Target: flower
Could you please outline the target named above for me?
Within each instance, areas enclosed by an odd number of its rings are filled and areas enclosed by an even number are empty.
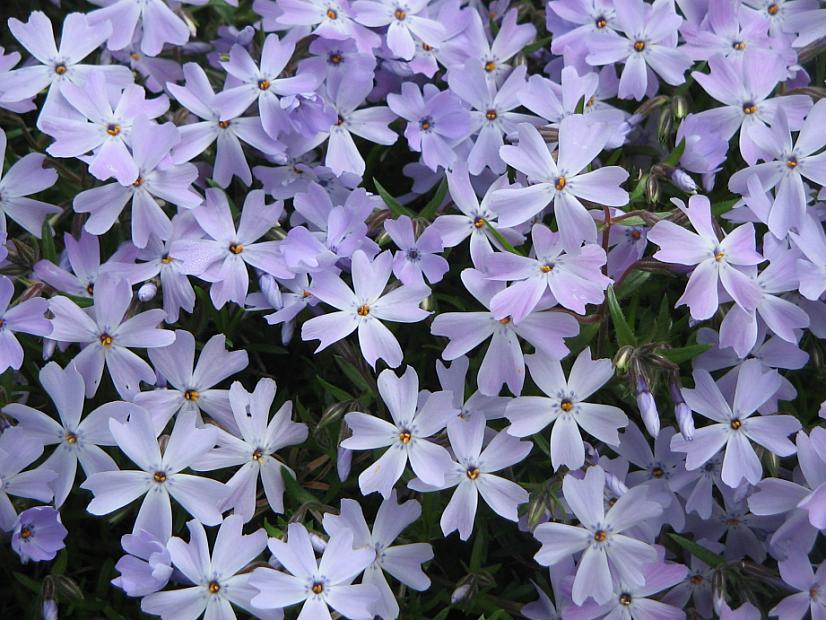
[[[24,357],[23,349],[14,333],[19,332],[26,333],[38,336],[49,336],[52,330],[51,322],[44,316],[48,308],[48,301],[41,297],[31,297],[10,308],[9,304],[14,293],[14,286],[11,280],[5,276],[0,275],[0,373],[10,367],[16,370],[21,367]]]
[[[172,564],[193,586],[148,594],[141,602],[141,611],[160,616],[164,620],[180,619],[182,614],[195,619],[203,614],[208,618],[230,620],[236,616],[231,606],[237,606],[259,617],[273,618],[275,614],[263,614],[250,602],[255,593],[250,584],[252,573],[242,572],[243,568],[261,554],[267,544],[267,536],[262,528],[248,535],[242,533],[243,521],[240,516],[231,515],[222,522],[217,534],[211,556],[205,529],[196,518],[187,523],[191,540],[187,543],[178,537],[172,537],[166,544]]]
[[[550,442],[552,464],[555,470],[564,465],[571,469],[582,467],[585,457],[585,450],[579,428],[610,445],[616,446],[620,443],[618,429],[628,425],[628,418],[618,407],[585,402],[585,400],[606,383],[613,376],[613,366],[609,359],[592,360],[590,348],[586,348],[577,357],[566,381],[560,361],[538,354],[527,356],[526,360],[532,379],[546,396],[542,397],[526,396],[515,399],[506,406],[505,415],[511,423],[506,432],[516,437],[527,437],[544,429],[548,424],[553,423]]]
[[[102,515],[112,512],[144,496],[133,527],[133,534],[143,529],[163,541],[168,540],[172,532],[172,513],[170,495],[191,515],[206,525],[218,525],[222,519],[220,507],[229,495],[229,490],[219,481],[180,472],[199,460],[215,443],[218,429],[214,427],[197,428],[194,412],[186,412],[179,415],[162,455],[149,413],[142,409],[132,412],[126,422],[110,420],[109,428],[118,446],[130,460],[138,466],[140,470],[121,470],[100,472],[89,476],[80,488],[91,491],[94,497],[86,508],[91,514]]]
[[[286,542],[271,538],[267,546],[288,573],[267,568],[256,568],[249,580],[249,584],[259,592],[251,600],[253,606],[262,609],[279,609],[303,602],[303,606],[300,614],[302,618],[324,619],[330,617],[328,606],[348,618],[355,620],[371,620],[374,616],[373,610],[378,596],[377,588],[371,584],[352,585],[352,581],[375,560],[375,549],[369,547],[353,548],[354,537],[352,532],[345,530],[330,538],[320,561],[316,560],[309,534],[304,526],[298,523],[289,523]]]
[[[3,177],[2,164],[5,160],[7,143],[6,132],[0,127],[0,236],[6,237],[7,231],[6,215],[36,237],[40,239],[45,218],[62,211],[59,207],[26,197],[55,185],[58,179],[58,174],[54,169],[44,168],[45,155],[37,153],[29,153],[13,164]],[[4,74],[0,73],[0,81]]]
[[[552,358],[561,359],[570,352],[563,339],[579,334],[579,325],[573,317],[564,313],[549,311],[534,311],[517,324],[507,317],[497,321],[490,310],[492,299],[496,294],[505,289],[504,283],[487,280],[483,273],[474,269],[466,269],[461,274],[462,282],[474,298],[488,310],[473,312],[448,312],[437,315],[431,326],[431,331],[434,335],[447,337],[450,341],[441,354],[443,359],[452,360],[468,352],[489,338],[491,342],[481,364],[477,378],[480,392],[486,396],[497,396],[504,384],[515,395],[521,394],[525,374],[523,353],[518,337],[522,338],[544,354]]]
[[[285,447],[303,443],[309,434],[306,424],[291,422],[292,404],[289,400],[281,406],[270,421],[269,416],[276,391],[276,383],[270,379],[260,379],[252,393],[247,392],[238,381],[234,382],[229,390],[228,401],[232,408],[232,424],[223,423],[232,431],[219,430],[216,440],[217,445],[194,464],[193,468],[202,471],[241,466],[226,483],[231,492],[225,503],[225,508],[230,508],[246,522],[252,519],[256,509],[257,481],[260,476],[270,509],[278,514],[284,511],[283,495],[285,486],[282,476],[282,467],[293,473],[276,458],[275,452]]]
[[[671,201],[687,216],[697,233],[692,233],[670,221],[664,220],[658,221],[648,234],[648,240],[660,246],[654,257],[660,261],[685,265],[696,265],[690,276],[684,293],[675,306],[688,305],[692,316],[696,320],[709,319],[716,311],[719,303],[718,292],[718,281],[744,311],[751,312],[759,304],[762,294],[757,284],[737,267],[755,266],[765,260],[755,249],[753,224],[743,224],[720,240],[712,224],[711,207],[707,197],[700,195],[690,197],[687,208],[678,198]]]
[[[692,441],[687,441],[677,434],[672,439],[671,446],[672,450],[686,453],[686,469],[693,470],[703,465],[725,446],[725,456],[723,461],[722,480],[728,487],[736,488],[743,479],[755,485],[761,480],[762,466],[749,440],[756,442],[778,456],[789,456],[797,451],[787,436],[801,429],[800,421],[789,415],[751,415],[780,388],[780,375],[774,370],[765,371],[761,361],[752,359],[741,364],[732,404],[725,398],[709,373],[704,370],[695,370],[693,374],[695,383],[695,389],[683,388],[682,394],[691,410],[714,421],[711,425],[696,429]]]
[[[381,607],[376,607],[378,615],[385,620],[390,620],[399,617],[399,605],[384,573],[388,573],[405,585],[417,591],[427,590],[432,584],[419,565],[434,558],[431,545],[427,543],[416,543],[392,545],[401,532],[421,516],[421,505],[413,499],[398,504],[395,490],[380,505],[371,532],[359,503],[351,499],[342,499],[340,514],[325,513],[323,520],[324,529],[331,537],[346,532],[352,532],[354,548],[374,548],[376,555],[374,562],[366,568],[361,582],[375,586],[381,596]]]
[[[439,254],[443,251],[443,245],[438,230],[430,226],[426,228],[416,238],[414,222],[407,216],[403,215],[394,220],[385,220],[384,225],[386,231],[400,250],[394,254],[393,267],[393,274],[405,285],[424,285],[424,277],[432,284],[438,283],[449,269],[448,261]]]
[[[27,471],[22,470],[37,460],[43,453],[43,443],[20,428],[12,427],[4,430],[0,436],[0,531],[7,532],[14,528],[17,520],[17,514],[9,496],[24,497],[43,502],[50,501],[54,496],[52,485],[58,473],[42,467]]]
[[[604,506],[605,471],[598,466],[589,467],[583,479],[577,479],[569,474],[563,480],[563,493],[573,513],[580,522],[579,526],[553,522],[540,524],[533,533],[543,546],[534,557],[542,565],[554,565],[574,553],[584,551],[578,565],[573,584],[572,596],[574,604],[581,605],[589,596],[598,604],[606,603],[614,593],[613,579],[622,580],[631,587],[643,587],[646,582],[645,566],[657,560],[656,548],[621,532],[662,513],[662,506],[646,497],[648,492],[643,485],[629,490],[617,500],[606,513]]]
[[[23,511],[19,514],[11,536],[11,546],[24,563],[31,560],[38,562],[52,560],[60,550],[65,547],[64,540],[68,532],[61,521],[59,512],[50,506],[36,506]]]
[[[150,413],[156,433],[162,432],[172,417],[183,411],[204,412],[223,425],[230,424],[232,417],[228,390],[214,388],[218,383],[248,367],[248,355],[246,351],[226,351],[225,346],[226,337],[222,334],[213,335],[205,344],[193,369],[196,345],[194,336],[186,330],[175,330],[175,341],[166,346],[150,349],[148,353],[156,372],[165,379],[169,387],[136,393],[132,400]]]
[[[158,328],[165,315],[164,310],[156,309],[143,312],[124,320],[125,315],[132,299],[132,289],[127,281],[112,274],[101,274],[94,287],[94,315],[90,316],[69,298],[62,296],[53,297],[49,302],[49,308],[53,314],[51,339],[61,342],[75,342],[84,346],[73,362],[85,382],[86,397],[90,398],[96,394],[102,377],[104,366],[108,367],[110,376],[119,394],[124,398],[129,398],[138,391],[140,382],[154,383],[155,374],[147,363],[129,349],[133,347],[155,348],[171,344],[175,337],[173,332]]]
[[[528,501],[528,493],[516,483],[493,474],[525,459],[532,447],[531,442],[522,442],[505,432],[495,433],[483,450],[483,444],[487,428],[484,416],[476,415],[465,419],[459,418],[452,420],[447,426],[451,447],[456,459],[445,474],[444,484],[435,486],[414,478],[409,485],[414,490],[428,492],[457,486],[441,517],[440,524],[444,536],[458,530],[461,540],[467,540],[472,532],[479,494],[493,511],[504,518],[514,522],[518,520],[517,506]]]
[[[535,127],[525,123],[518,124],[519,142],[517,146],[506,145],[500,148],[500,155],[505,162],[526,175],[533,185],[522,188],[498,190],[491,198],[490,208],[499,214],[499,225],[509,227],[528,221],[552,202],[563,245],[566,250],[573,251],[579,248],[583,241],[594,243],[597,239],[597,226],[580,199],[608,206],[624,206],[628,201],[628,193],[618,186],[628,178],[628,172],[617,166],[607,166],[588,172],[582,172],[604,148],[610,136],[602,124],[593,122],[581,115],[567,116],[559,124],[559,154],[556,161],[552,158],[548,147]]]
[[[418,377],[414,369],[408,366],[401,378],[388,369],[379,374],[378,381],[379,392],[391,415],[393,423],[361,412],[350,412],[344,418],[353,435],[341,442],[341,446],[350,450],[366,450],[389,447],[382,456],[359,476],[359,484],[362,494],[380,492],[384,498],[389,497],[394,485],[402,475],[409,459],[414,473],[427,484],[438,486],[443,484],[445,472],[451,468],[451,458],[444,448],[428,439],[443,429],[450,420],[458,415],[458,411],[452,407],[452,393],[445,391],[431,393],[419,407]]]
[[[450,64],[460,67],[468,62],[474,62],[484,69],[490,81],[500,84],[510,74],[511,66],[508,61],[533,41],[536,36],[536,28],[532,23],[517,24],[519,12],[515,7],[504,14],[493,42],[489,42],[487,31],[479,14],[475,12],[471,13],[468,25],[463,33],[464,37],[458,52],[464,59],[460,62]],[[452,71],[457,67],[451,66]]]
[[[362,250],[356,250],[352,257],[353,291],[348,287],[340,277],[329,272],[320,272],[314,276],[310,291],[316,297],[338,310],[329,314],[315,317],[303,324],[301,334],[303,340],[320,340],[316,353],[357,330],[360,348],[364,358],[373,368],[380,357],[392,368],[398,367],[402,360],[402,351],[396,338],[381,321],[410,323],[420,321],[428,316],[430,312],[420,309],[419,304],[430,292],[429,287],[403,285],[383,295],[392,269],[392,257],[390,251],[382,252],[372,262]]]
[[[164,541],[160,540],[150,533],[144,530],[139,530],[132,534],[127,534],[121,537],[121,546],[127,554],[121,557],[114,568],[122,574],[118,577],[112,580],[112,584],[122,589],[129,596],[144,596],[153,592],[157,592],[165,587],[173,573],[172,561]]]
[[[355,21],[369,27],[388,26],[386,37],[387,46],[394,55],[405,60],[413,59],[415,50],[414,35],[427,44],[436,47],[444,38],[446,33],[443,25],[420,14],[427,10],[429,0],[357,0],[351,5]]]
[[[826,613],[826,563],[821,563],[816,572],[809,558],[803,553],[798,552],[791,555],[778,564],[782,580],[797,592],[786,597],[769,611],[770,616],[777,617],[781,620],[801,620],[809,610],[813,619]]]
[[[56,362],[49,362],[40,372],[39,376],[41,384],[54,403],[59,417],[59,422],[45,413],[19,403],[11,403],[2,408],[4,413],[17,420],[18,426],[45,445],[58,445],[43,464],[42,468],[58,473],[53,484],[55,506],[59,508],[72,490],[79,461],[87,477],[97,472],[118,470],[116,463],[100,446],[115,446],[115,441],[109,430],[109,421],[113,419],[122,422],[137,408],[130,403],[116,401],[104,404],[94,410],[81,420],[84,403],[85,388],[83,378],[74,366],[69,364],[64,371]]]

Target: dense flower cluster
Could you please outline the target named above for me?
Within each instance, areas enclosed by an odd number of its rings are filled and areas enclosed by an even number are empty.
[[[826,10],[815,0],[56,0],[8,20],[0,41],[0,570],[0,608],[45,616],[135,618],[141,612],[170,620],[280,619],[509,618],[597,620],[826,618],[826,370]]]

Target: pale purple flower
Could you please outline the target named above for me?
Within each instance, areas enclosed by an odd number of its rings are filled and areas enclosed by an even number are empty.
[[[668,1],[655,1],[652,5],[640,0],[614,0],[615,18],[619,30],[623,32],[624,36],[612,32],[608,34],[591,34],[587,42],[589,53],[586,59],[589,64],[597,66],[624,61],[624,66],[619,84],[618,96],[623,99],[642,100],[646,94],[653,94],[657,88],[657,80],[655,74],[669,84],[678,85],[685,81],[684,75],[691,65],[691,60],[685,52],[676,47],[677,33],[683,20],[676,12],[673,4]]]
[[[215,443],[218,431],[216,427],[197,428],[195,413],[187,412],[179,415],[162,455],[149,413],[140,408],[132,412],[125,423],[110,419],[109,428],[119,448],[140,469],[108,471],[93,474],[80,487],[92,492],[94,497],[86,508],[93,515],[108,514],[144,496],[134,524],[133,533],[145,530],[165,542],[172,534],[172,509],[170,497],[174,498],[188,513],[206,525],[216,525],[222,522],[221,506],[230,492],[220,481],[180,472],[199,460]]]
[[[100,406],[81,419],[85,397],[85,388],[83,379],[74,366],[69,364],[64,371],[56,362],[49,362],[39,373],[40,383],[55,404],[59,421],[53,417],[23,404],[11,403],[3,407],[3,412],[17,421],[18,426],[47,446],[56,444],[56,448],[41,466],[58,474],[52,483],[55,494],[54,503],[59,509],[73,488],[78,462],[87,477],[97,472],[117,470],[116,462],[98,446],[115,446],[115,441],[109,430],[109,419],[123,421],[137,408],[130,403],[115,401]]]
[[[687,43],[682,50],[696,60],[708,60],[714,56],[720,55],[741,61],[746,50],[766,48],[770,46],[768,39],[768,24],[764,17],[755,12],[748,10],[744,4],[729,2],[716,2],[708,4],[708,19],[702,24],[695,24],[688,21],[682,24],[680,31]]]
[[[264,568],[255,569],[248,583],[259,592],[252,599],[252,605],[261,609],[278,609],[302,603],[301,618],[324,620],[331,618],[328,606],[351,620],[373,620],[374,609],[380,593],[373,584],[352,585],[353,580],[370,566],[377,554],[372,547],[353,548],[354,534],[347,529],[331,537],[320,560],[316,559],[310,537],[305,527],[298,523],[289,523],[286,542],[271,538],[268,545],[275,558],[285,568],[285,572]]]
[[[24,359],[24,351],[14,332],[28,333],[37,336],[49,336],[52,330],[51,322],[44,316],[48,308],[48,301],[41,297],[33,297],[25,300],[10,308],[9,305],[14,294],[14,285],[10,279],[5,276],[0,275],[0,372],[4,372],[7,368],[20,369]]]
[[[198,175],[195,166],[188,163],[176,165],[169,158],[170,151],[179,141],[180,137],[178,128],[171,122],[160,125],[139,116],[132,127],[132,156],[139,172],[133,182],[126,185],[112,183],[86,190],[76,195],[72,203],[75,212],[91,214],[84,226],[85,230],[96,235],[104,234],[117,222],[127,203],[131,201],[131,230],[133,243],[139,248],[145,247],[152,235],[162,240],[168,239],[172,232],[171,220],[158,203],[158,199],[189,209],[196,207],[203,202],[202,197],[190,188]]]
[[[495,318],[499,320],[509,317],[518,324],[534,310],[542,300],[545,306],[558,304],[581,315],[586,313],[586,304],[600,304],[604,298],[604,291],[612,281],[600,272],[606,261],[605,251],[595,243],[563,251],[563,237],[541,224],[535,224],[531,230],[535,258],[521,256],[510,252],[496,252],[486,258],[483,268],[486,278],[497,281],[511,281],[511,285],[494,296],[491,301],[491,309]]]
[[[750,131],[751,138],[760,148],[766,161],[738,171],[729,179],[729,190],[745,195],[749,178],[753,175],[757,175],[764,191],[775,188],[775,197],[768,216],[767,223],[771,232],[779,238],[783,238],[793,228],[799,231],[806,221],[805,215],[807,205],[806,188],[803,178],[819,185],[826,184],[826,153],[814,154],[826,147],[826,140],[820,131],[826,121],[826,103],[818,102],[808,113],[793,144],[788,120],[784,111],[778,110],[771,122],[771,127],[757,126]]]
[[[72,12],[64,18],[60,47],[56,44],[51,22],[42,11],[33,11],[25,23],[13,18],[8,20],[8,27],[11,32],[33,56],[37,63],[6,72],[0,74],[0,101],[8,103],[29,99],[44,89],[48,90],[38,118],[38,128],[43,118],[69,113],[72,109],[63,98],[58,89],[63,82],[70,82],[82,85],[91,71],[105,71],[109,82],[113,85],[124,87],[133,82],[133,76],[128,68],[118,65],[92,65],[80,64],[83,59],[97,49],[111,35],[112,27],[108,24],[98,26],[91,24],[85,14]]]
[[[513,400],[506,406],[505,415],[511,423],[506,432],[516,437],[527,437],[541,431],[553,422],[550,441],[552,464],[555,470],[564,465],[571,469],[581,468],[585,460],[585,450],[579,428],[609,445],[616,446],[621,442],[617,430],[628,425],[628,417],[616,406],[585,402],[589,397],[613,377],[613,365],[609,359],[592,360],[590,348],[586,348],[579,354],[566,380],[560,361],[538,354],[527,356],[526,360],[533,381],[546,396],[523,396]]]
[[[47,217],[63,211],[60,207],[29,198],[28,196],[53,186],[58,181],[58,173],[53,169],[43,168],[45,156],[38,153],[30,153],[17,160],[3,176],[3,164],[6,154],[7,140],[5,131],[0,127],[0,236],[5,237],[7,233],[6,215],[35,237],[40,239],[44,221]]]
[[[757,360],[748,360],[741,365],[731,406],[709,373],[704,370],[694,370],[695,389],[682,389],[682,393],[691,410],[712,420],[713,424],[696,429],[692,441],[687,441],[677,434],[672,438],[672,450],[686,453],[686,469],[693,470],[699,468],[725,447],[725,453],[722,469],[722,481],[734,489],[744,479],[753,485],[760,481],[762,474],[762,466],[750,442],[754,441],[777,456],[788,456],[796,452],[795,446],[787,437],[801,428],[800,422],[791,415],[751,415],[780,388],[780,378],[777,372],[772,370],[765,372],[762,363]]]
[[[126,554],[120,558],[115,566],[116,570],[120,572],[120,576],[112,580],[112,584],[124,590],[127,595],[135,597],[142,596],[156,592],[164,588],[173,574],[172,561],[164,541],[160,540],[151,533],[144,530],[139,530],[134,533],[123,535],[121,539],[121,545]]]
[[[312,26],[312,34],[316,34],[322,40],[326,39],[338,44],[347,41],[354,41],[359,52],[372,54],[372,49],[381,45],[381,38],[375,33],[358,23],[354,18],[354,10],[347,0],[280,0],[277,5],[280,12],[277,18],[278,23],[290,26]]]
[[[625,491],[606,513],[604,502],[606,473],[600,466],[589,467],[582,480],[568,474],[563,478],[563,491],[566,501],[579,522],[579,526],[553,522],[540,524],[533,533],[543,546],[534,557],[542,565],[553,565],[580,551],[584,551],[578,564],[572,592],[573,603],[580,605],[590,596],[598,604],[606,603],[614,593],[613,579],[620,580],[635,588],[644,587],[646,578],[645,566],[657,560],[657,552],[654,547],[622,532],[662,513],[662,506],[648,498],[648,490],[644,485]]]
[[[490,79],[500,85],[509,74],[511,69],[509,61],[536,38],[536,28],[532,23],[517,24],[519,12],[515,7],[505,13],[493,42],[489,42],[486,29],[478,13],[472,12],[468,26],[460,38],[461,42],[457,51],[464,57],[461,62],[450,62],[451,68],[455,70],[454,65],[461,66],[473,61],[483,68]]]
[[[358,330],[359,347],[366,361],[374,368],[378,359],[382,359],[393,369],[401,364],[403,356],[398,340],[381,321],[411,323],[423,320],[430,314],[419,307],[420,302],[431,293],[429,287],[403,285],[383,294],[392,270],[392,257],[390,251],[382,252],[372,262],[361,249],[352,255],[352,270],[353,290],[340,277],[329,272],[320,272],[314,276],[310,290],[315,297],[337,309],[337,311],[313,318],[302,325],[302,340],[320,340],[319,351]]]
[[[547,5],[546,20],[548,31],[552,34],[551,49],[553,54],[570,56],[574,53],[583,57],[587,54],[587,42],[591,40],[593,35],[607,36],[619,29],[614,4],[609,0],[550,0]]]
[[[403,215],[394,220],[385,220],[384,225],[385,229],[395,244],[400,248],[395,254],[393,262],[393,273],[403,284],[412,285],[419,285],[424,284],[424,277],[431,285],[441,281],[444,275],[450,269],[447,260],[439,254],[444,250],[439,231],[431,226],[426,228],[416,237],[413,221],[407,215]]]
[[[414,36],[426,44],[436,46],[446,37],[446,31],[442,24],[426,17],[429,0],[357,0],[351,5],[355,21],[371,28],[387,26],[386,40],[387,46],[394,55],[404,60],[413,59],[416,45]]]
[[[91,398],[97,392],[103,373],[104,366],[108,367],[113,384],[123,398],[128,399],[139,390],[139,382],[153,383],[156,377],[150,366],[129,349],[133,347],[151,348],[169,345],[175,340],[174,332],[158,328],[166,313],[159,309],[148,310],[126,319],[125,315],[132,299],[132,288],[126,280],[109,274],[103,274],[97,280],[94,291],[94,309],[92,317],[66,296],[56,296],[50,300],[49,307],[53,314],[53,329],[50,338],[59,342],[78,343],[84,348],[72,361],[85,381],[86,397]]]
[[[380,505],[371,531],[365,519],[361,506],[353,499],[342,499],[340,514],[325,513],[323,523],[325,531],[332,537],[347,531],[352,533],[354,548],[374,548],[376,555],[375,560],[364,572],[362,583],[374,585],[380,594],[381,607],[376,607],[377,614],[385,620],[391,620],[399,617],[399,605],[384,573],[388,573],[405,585],[417,591],[427,590],[431,584],[430,580],[421,568],[421,564],[433,559],[433,550],[429,543],[392,544],[402,531],[418,519],[421,514],[421,505],[413,499],[398,504],[395,490]]]
[[[755,251],[754,227],[750,223],[740,226],[720,240],[712,223],[711,206],[707,196],[695,195],[690,198],[687,206],[679,198],[671,200],[685,214],[697,232],[691,232],[666,219],[657,223],[648,234],[648,240],[661,247],[653,257],[664,262],[691,266],[696,265],[690,277],[684,293],[675,306],[688,305],[694,320],[709,319],[716,311],[719,304],[718,283],[722,283],[723,287],[739,306],[751,313],[761,301],[761,291],[756,282],[737,268],[758,265],[765,260]]]
[[[450,341],[442,353],[442,359],[453,360],[473,349],[489,338],[491,342],[480,366],[477,380],[480,392],[487,396],[497,396],[504,384],[515,396],[521,393],[525,376],[523,352],[518,338],[521,337],[543,354],[555,359],[562,359],[569,351],[563,339],[579,334],[579,325],[573,317],[565,313],[550,311],[534,311],[517,324],[509,318],[495,319],[490,309],[493,297],[505,288],[503,283],[487,280],[483,273],[473,269],[465,269],[460,276],[468,291],[487,311],[442,313],[436,316],[431,326],[431,331],[434,335],[447,337]]]
[[[303,443],[309,434],[306,424],[291,421],[292,401],[285,402],[270,420],[270,411],[276,392],[276,383],[270,379],[260,379],[252,393],[247,392],[239,382],[234,382],[229,391],[229,402],[232,408],[232,424],[224,424],[231,432],[220,429],[217,436],[217,445],[194,464],[194,469],[201,471],[239,467],[226,484],[231,492],[225,503],[225,508],[230,508],[246,522],[252,519],[256,509],[257,481],[261,479],[267,501],[271,510],[276,513],[284,513],[283,495],[285,488],[282,471],[283,465],[275,453],[285,447]]]
[[[25,563],[31,560],[36,562],[52,560],[60,550],[65,547],[64,540],[68,533],[61,521],[59,512],[50,506],[36,506],[23,511],[19,515],[11,536],[11,546],[21,559]]]
[[[40,439],[31,435],[21,428],[12,427],[4,430],[0,436],[0,531],[9,532],[15,527],[17,515],[14,505],[9,496],[28,498],[43,502],[50,501],[54,495],[52,485],[57,474],[51,470],[41,467],[26,471],[22,471],[40,458],[43,452],[43,444]]]
[[[248,355],[246,351],[227,351],[225,347],[225,335],[215,334],[203,345],[196,365],[195,361],[196,341],[192,333],[180,329],[175,331],[175,340],[166,346],[150,349],[148,354],[156,373],[166,381],[168,386],[136,393],[132,400],[150,413],[156,433],[162,432],[173,417],[180,412],[206,413],[223,426],[233,419],[228,390],[215,388],[216,385],[247,367]]]
[[[177,620],[183,617],[198,618],[203,614],[211,620],[235,620],[234,605],[262,619],[271,620],[281,615],[273,613],[264,613],[251,604],[251,599],[257,593],[250,583],[253,573],[241,571],[263,552],[267,544],[267,537],[263,528],[247,535],[243,535],[243,519],[233,515],[223,521],[217,533],[211,555],[206,532],[202,524],[196,519],[186,523],[191,537],[188,543],[178,537],[173,537],[166,543],[172,564],[192,585],[187,587],[151,593],[141,601],[141,610],[147,613],[160,616],[163,620]]]
[[[249,266],[279,277],[289,278],[293,275],[284,265],[278,241],[259,241],[277,222],[283,210],[283,203],[277,202],[266,204],[264,190],[255,190],[247,192],[237,229],[235,225],[226,194],[221,189],[211,188],[206,191],[206,199],[203,205],[192,211],[198,223],[209,238],[179,240],[178,247],[185,271],[211,283],[210,296],[214,306],[220,310],[228,301],[244,306],[249,284]]]
[[[309,47],[310,56],[302,59],[299,64],[306,70],[320,74],[325,74],[327,83],[336,76],[342,74],[346,75],[345,79],[350,78],[354,75],[365,75],[374,73],[377,60],[371,51],[361,51],[353,40],[337,40],[320,38],[312,41]],[[309,0],[296,0],[296,2],[305,2]],[[373,35],[369,30],[364,29],[368,34]]]
[[[440,91],[435,85],[427,83],[421,91],[414,82],[403,82],[400,93],[391,93],[387,95],[387,103],[393,112],[407,121],[404,135],[411,150],[422,154],[422,163],[435,172],[439,167],[448,168],[456,161],[457,156],[453,146],[467,136],[470,130],[470,114],[462,105],[458,97],[449,90]]]
[[[466,418],[474,416],[481,416],[488,420],[503,418],[506,406],[510,399],[506,397],[484,395],[478,389],[465,400],[465,391],[466,379],[469,368],[470,362],[467,356],[460,356],[454,360],[448,368],[440,359],[436,363],[436,370],[442,389],[452,392],[453,396],[453,406],[459,410],[459,417]]]
[[[293,54],[294,50],[294,43],[285,39],[280,39],[276,34],[269,34],[266,39],[261,54],[260,67],[256,65],[246,49],[236,44],[231,48],[229,61],[221,63],[227,72],[241,83],[218,94],[215,100],[222,121],[230,120],[241,115],[253,102],[257,101],[262,125],[272,139],[291,129],[292,125],[286,105],[280,98],[298,95],[311,95],[318,87],[322,77],[312,72],[304,71],[292,77],[279,77]]]
[[[806,221],[798,233],[790,231],[789,236],[797,248],[802,252],[803,256],[797,259],[797,274],[799,281],[799,290],[801,295],[810,301],[817,301],[826,290],[826,235],[820,222],[813,214],[808,216]]]
[[[258,116],[239,116],[223,119],[216,101],[216,96],[203,69],[195,63],[187,63],[182,70],[186,79],[185,87],[169,82],[167,87],[177,101],[202,121],[179,126],[180,140],[172,149],[172,160],[178,164],[192,160],[217,141],[217,145],[212,176],[220,187],[226,188],[235,175],[248,187],[252,182],[252,176],[241,143],[246,143],[265,154],[272,156],[283,153],[283,145],[269,136],[264,129]]]
[[[628,178],[628,172],[617,166],[607,166],[588,172],[582,172],[604,148],[610,135],[602,124],[592,122],[582,115],[564,117],[560,124],[558,157],[554,161],[548,146],[535,127],[525,123],[518,125],[519,141],[517,146],[505,145],[499,151],[504,161],[526,175],[532,186],[516,189],[501,189],[492,196],[490,207],[499,214],[499,223],[504,226],[514,226],[530,220],[552,202],[563,245],[569,252],[578,249],[583,241],[593,243],[597,241],[596,223],[582,203],[582,199],[608,206],[624,206],[628,201],[628,193],[619,186]]]
[[[778,566],[782,580],[797,592],[786,597],[769,611],[769,615],[784,620],[801,620],[809,610],[813,619],[818,619],[826,616],[826,562],[822,562],[815,571],[812,561],[805,553],[797,552],[779,562]]]
[[[391,415],[392,423],[366,413],[352,412],[345,415],[345,422],[354,434],[341,442],[341,446],[350,450],[369,450],[387,447],[383,455],[359,476],[359,485],[363,495],[378,491],[385,498],[389,497],[394,485],[402,475],[409,460],[415,474],[426,483],[435,486],[443,485],[446,470],[451,469],[451,459],[446,449],[428,439],[439,432],[460,412],[452,406],[452,394],[446,390],[429,394],[419,407],[419,379],[414,369],[409,365],[400,378],[390,369],[384,370],[378,377],[379,392]]]
[[[410,489],[425,492],[457,487],[440,518],[440,526],[445,537],[457,530],[462,540],[467,540],[472,532],[480,494],[493,511],[503,518],[516,522],[518,518],[517,507],[529,500],[528,493],[516,483],[494,473],[525,460],[532,447],[532,442],[523,442],[503,431],[494,434],[483,448],[485,436],[487,430],[485,417],[479,415],[466,418],[456,418],[448,423],[447,428],[450,444],[456,460],[449,465],[442,485],[429,484],[417,478],[409,483]]]

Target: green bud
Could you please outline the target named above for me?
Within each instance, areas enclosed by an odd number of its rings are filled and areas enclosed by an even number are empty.
[[[676,119],[680,120],[686,117],[689,112],[689,106],[688,101],[683,95],[679,95],[672,98],[671,104],[673,115]]]

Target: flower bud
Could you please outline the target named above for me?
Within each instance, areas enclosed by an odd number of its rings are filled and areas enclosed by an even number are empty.
[[[157,292],[157,287],[155,283],[150,281],[145,283],[139,288],[137,296],[139,300],[143,303],[149,302],[156,296]]]
[[[620,497],[626,493],[628,489],[624,482],[615,475],[605,470],[605,479],[607,487],[615,496]]]
[[[352,451],[339,446],[337,449],[337,453],[336,466],[338,475],[341,482],[344,482],[349,476],[352,463]]]
[[[680,189],[688,193],[697,193],[697,185],[690,175],[689,175],[683,170],[679,168],[675,168],[670,175],[671,181]]]
[[[451,595],[451,604],[453,605],[457,604],[467,597],[471,589],[471,583],[466,583],[459,586],[455,589]]]
[[[309,536],[311,544],[315,552],[320,554],[323,553],[328,543],[316,533],[310,532]]]
[[[660,187],[659,182],[655,175],[649,175],[645,183],[645,195],[646,199],[649,204],[655,204],[659,202],[660,196]]]
[[[44,599],[42,607],[42,614],[43,620],[58,620],[58,607],[56,601],[53,599]]]
[[[672,98],[671,104],[674,117],[679,120],[685,118],[689,112],[689,105],[687,100],[683,95],[679,95]]]
[[[687,441],[693,440],[694,432],[695,429],[693,421],[692,412],[685,402],[681,403],[678,403],[675,409],[675,414],[680,431],[684,439]]]
[[[644,424],[648,432],[652,437],[656,438],[660,429],[660,421],[656,403],[652,395],[647,381],[641,374],[637,379],[636,401]]]
[[[45,338],[43,342],[43,361],[50,359],[54,353],[57,345],[57,341],[47,338]]]

